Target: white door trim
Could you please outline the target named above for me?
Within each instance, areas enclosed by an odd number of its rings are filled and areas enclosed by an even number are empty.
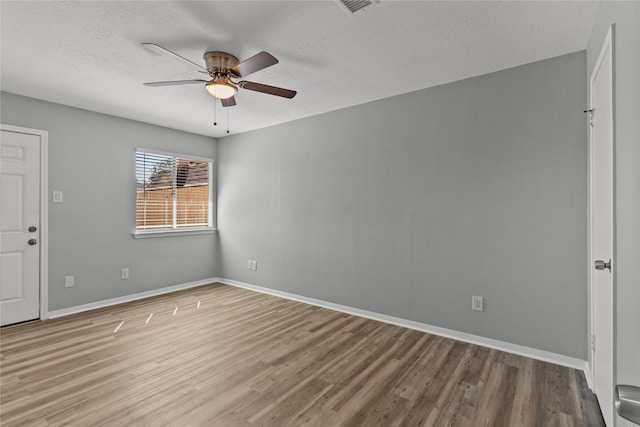
[[[40,251],[40,275],[39,279],[40,287],[40,319],[44,320],[48,319],[48,192],[48,131],[15,126],[3,124],[0,124],[0,130],[26,134],[35,135],[39,137],[40,143],[40,223],[39,245]]]
[[[589,80],[589,108],[593,109],[593,93],[591,89],[600,66],[604,60],[607,51],[611,51],[610,64],[612,75],[612,94],[611,119],[612,127],[611,131],[612,145],[612,172],[613,176],[612,187],[612,225],[613,229],[612,238],[612,264],[611,268],[613,292],[613,304],[612,311],[614,316],[613,323],[613,378],[615,384],[616,374],[616,299],[617,267],[616,228],[616,165],[615,96],[615,58],[614,41],[615,23],[609,27],[603,42]],[[595,371],[591,341],[591,337],[594,333],[594,309],[592,276],[593,264],[593,213],[591,196],[593,191],[593,181],[592,177],[594,165],[594,161],[592,153],[593,133],[593,127],[589,126],[589,167],[588,222],[589,226],[588,235],[588,258],[587,262],[589,295],[589,318],[588,357],[587,380],[593,391],[595,384]]]

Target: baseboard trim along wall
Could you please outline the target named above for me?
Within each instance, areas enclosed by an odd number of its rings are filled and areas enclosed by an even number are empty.
[[[65,316],[82,312],[114,305],[146,298],[191,288],[213,283],[220,280],[216,278],[210,278],[171,286],[120,297],[104,300],[52,311],[47,314],[49,319]]]
[[[593,390],[593,372],[587,360],[585,369],[583,370],[589,389]]]
[[[537,349],[488,338],[440,327],[343,305],[298,295],[224,278],[210,278],[162,288],[120,297],[90,303],[58,310],[51,311],[47,314],[50,319],[146,298],[200,286],[217,282],[232,286],[254,291],[350,314],[453,339],[519,355],[584,371],[589,387],[592,387],[587,361]]]
[[[587,361],[537,349],[488,338],[409,320],[338,304],[276,290],[224,278],[216,278],[215,281],[221,283],[284,298],[354,315],[420,331],[498,350],[583,371],[591,388],[587,372],[588,365]]]

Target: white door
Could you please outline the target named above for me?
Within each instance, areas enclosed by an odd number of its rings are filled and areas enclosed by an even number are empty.
[[[613,118],[613,84],[612,39],[610,30],[606,38],[590,79],[591,106],[592,110],[590,132],[590,208],[591,215],[590,250],[590,273],[592,312],[592,352],[591,356],[594,392],[597,396],[605,422],[609,426],[615,426],[614,399],[614,373],[615,369],[614,348],[614,315],[615,315],[613,258],[614,216],[614,179],[613,175],[614,149]]]
[[[5,325],[39,318],[40,312],[40,163],[41,148],[40,136],[36,135],[9,131],[2,129],[0,140],[0,192],[1,231],[0,240],[1,254],[0,261],[0,316],[1,324]]]

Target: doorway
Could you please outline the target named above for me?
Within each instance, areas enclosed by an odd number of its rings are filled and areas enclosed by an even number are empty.
[[[615,426],[614,396],[615,378],[615,255],[614,250],[615,212],[614,163],[615,159],[614,108],[613,95],[614,91],[613,26],[608,32],[590,78],[590,107],[589,175],[590,183],[589,278],[591,309],[590,363],[593,390],[598,399],[604,420],[608,426]]]
[[[0,183],[1,187],[0,208],[0,275],[2,280],[0,290],[0,322],[2,326],[36,319],[46,319],[48,310],[47,263],[47,211],[47,132],[1,124],[0,129]]]

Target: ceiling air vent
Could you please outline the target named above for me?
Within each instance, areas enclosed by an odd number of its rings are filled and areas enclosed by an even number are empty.
[[[354,13],[357,11],[362,10],[366,7],[372,4],[374,2],[371,0],[335,0],[349,13]]]

